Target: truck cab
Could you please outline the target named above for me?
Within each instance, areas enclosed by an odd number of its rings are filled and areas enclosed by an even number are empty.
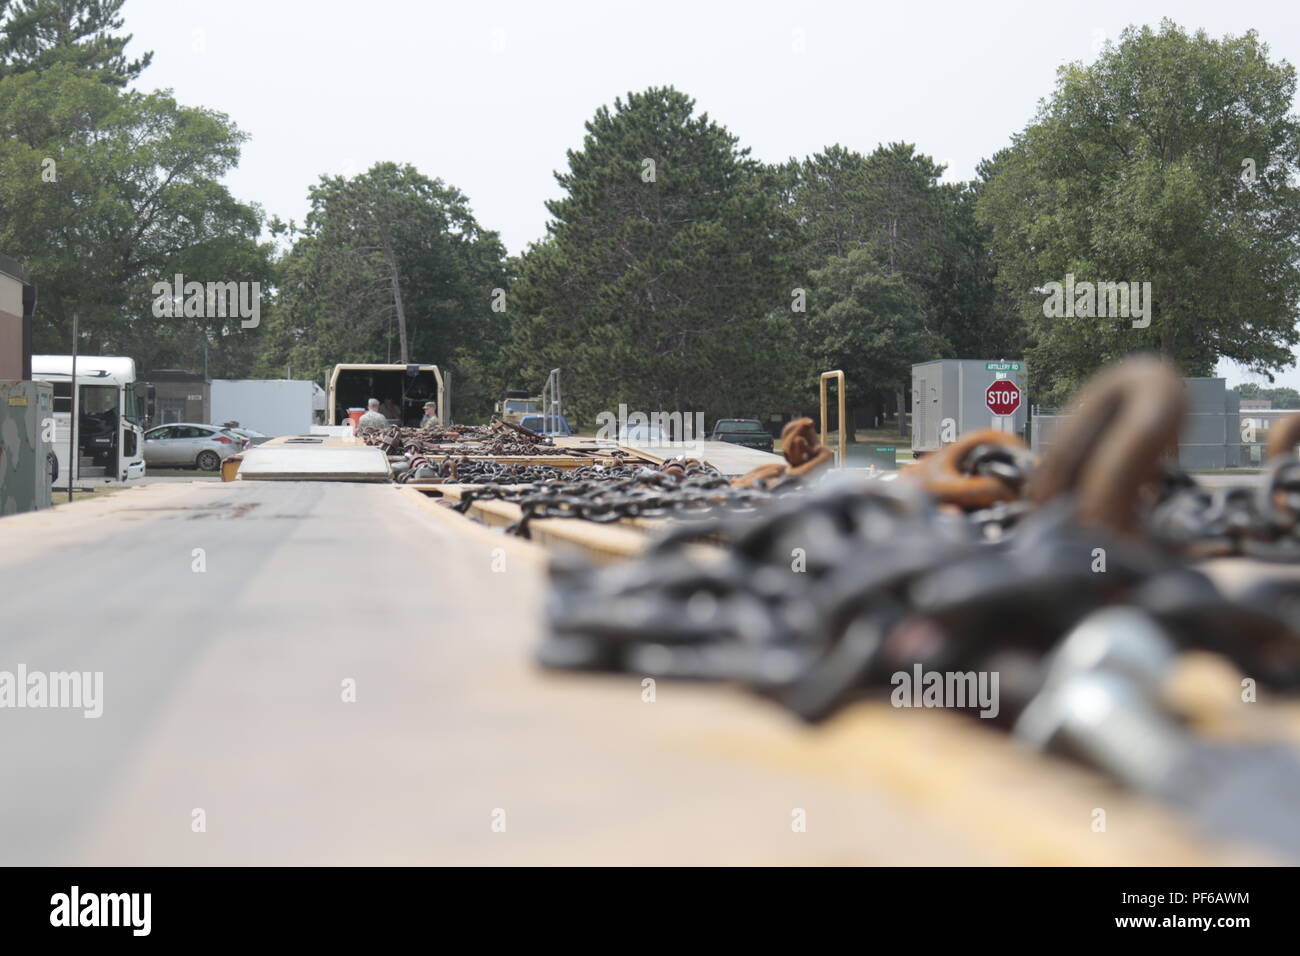
[[[124,481],[144,477],[143,426],[148,385],[136,381],[135,361],[131,358],[110,356],[78,356],[76,364],[77,402],[76,456],[70,459],[72,435],[72,357],[68,355],[33,355],[32,360],[32,379],[53,385],[53,483],[66,486],[70,475],[77,482]]]
[[[543,402],[541,396],[531,395],[526,391],[520,390],[508,390],[502,400],[495,403],[494,408],[495,414],[505,421],[519,424],[524,416],[539,415],[543,412]]]

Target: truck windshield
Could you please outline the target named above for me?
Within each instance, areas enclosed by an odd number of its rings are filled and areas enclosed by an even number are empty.
[[[719,421],[716,427],[716,431],[720,433],[762,433],[763,429],[760,423],[756,421]]]

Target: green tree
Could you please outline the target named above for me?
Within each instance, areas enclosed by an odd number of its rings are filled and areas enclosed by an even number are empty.
[[[778,173],[752,160],[730,132],[696,110],[693,100],[673,88],[653,88],[600,108],[587,124],[582,148],[568,152],[568,170],[556,175],[564,196],[546,204],[552,218],[546,239],[528,248],[510,298],[515,330],[510,357],[523,387],[539,387],[551,367],[563,368],[566,401],[583,420],[625,402],[634,410],[751,416],[790,407],[797,387],[808,382],[808,370],[793,335],[792,228],[776,198],[780,185]]]
[[[940,188],[943,202],[940,248],[937,265],[928,280],[923,282],[926,310],[935,331],[947,344],[943,357],[960,358],[1020,358],[1025,347],[1023,319],[997,282],[997,265],[993,256],[990,230],[977,220],[976,209],[982,181],[945,184]]]
[[[1207,375],[1220,355],[1262,372],[1288,365],[1298,338],[1295,323],[1300,284],[1300,126],[1291,111],[1296,89],[1295,72],[1287,62],[1272,62],[1255,33],[1215,40],[1200,32],[1189,34],[1166,19],[1157,30],[1131,27],[1091,65],[1072,64],[1060,69],[1056,90],[1027,128],[997,158],[979,201],[979,218],[991,232],[1001,280],[1026,320],[1031,338],[1030,368],[1043,401],[1059,401],[1100,365],[1132,350],[1156,350],[1178,361],[1189,375]],[[1050,282],[1064,282],[1069,273],[1079,281],[1151,283],[1150,327],[1134,328],[1129,318],[1045,318],[1043,288]]]
[[[219,180],[236,164],[244,137],[222,113],[179,106],[169,94],[122,91],[64,63],[0,78],[0,248],[29,264],[39,291],[35,343],[37,351],[68,351],[74,314],[80,321],[82,351],[132,354],[144,369],[162,364],[198,366],[207,352],[214,370],[245,371],[255,349],[257,330],[242,328],[239,319],[155,318],[153,285],[180,272],[192,281],[269,281],[269,248],[260,243],[260,211],[234,199]]]
[[[507,283],[504,249],[496,233],[480,227],[465,196],[455,188],[425,176],[409,165],[381,163],[353,178],[325,177],[308,193],[312,207],[302,230],[287,230],[294,244],[279,266],[281,295],[258,368],[269,375],[290,366],[317,377],[339,362],[433,362],[454,371],[454,411],[459,418],[486,415],[499,382],[498,361],[508,334],[507,314],[492,306],[503,299]]]
[[[979,184],[940,185],[942,167],[907,143],[881,145],[867,157],[837,145],[799,162],[791,161],[782,170],[794,181],[787,194],[790,212],[800,232],[798,263],[811,276],[836,265],[817,282],[809,322],[800,324],[806,350],[822,365],[859,369],[848,377],[851,403],[856,409],[902,407],[913,362],[944,357],[1000,357],[1017,351],[1020,322],[998,299],[987,231],[975,220],[974,207]],[[896,312],[879,303],[867,309],[862,297],[879,285],[880,275],[893,277],[907,289],[906,297],[891,296],[889,302],[906,305]],[[847,326],[826,319],[833,315],[886,324],[888,335],[877,325],[853,335]],[[866,358],[851,351],[869,341],[880,347],[885,340],[909,345]],[[862,270],[863,289],[854,289],[845,270],[852,263]],[[833,336],[847,351],[830,351],[822,337],[830,327],[840,331]]]
[[[860,408],[863,396],[881,401],[910,389],[910,365],[941,355],[948,346],[941,336],[928,326],[921,298],[903,277],[881,265],[881,252],[868,245],[829,259],[826,264],[812,273],[812,305],[807,321],[811,353],[819,368],[842,368],[847,382],[858,390],[854,404]]]
[[[1295,409],[1300,408],[1300,392],[1290,387],[1283,387],[1267,388],[1257,383],[1247,382],[1239,384],[1232,389],[1241,400],[1250,399],[1269,400],[1275,409]]]
[[[42,72],[56,65],[68,66],[116,87],[123,87],[136,79],[151,62],[152,52],[129,62],[124,51],[132,35],[116,36],[124,24],[119,12],[125,0],[20,0],[0,27],[0,77],[25,72]],[[0,17],[4,14],[8,0],[0,1]]]

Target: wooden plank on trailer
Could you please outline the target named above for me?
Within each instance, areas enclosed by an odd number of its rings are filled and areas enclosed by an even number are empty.
[[[529,522],[530,541],[555,550],[577,550],[594,560],[605,563],[642,553],[649,541],[645,532],[611,524],[600,524],[576,518],[538,518]],[[520,521],[524,512],[514,503],[497,500],[475,500],[469,510],[472,515],[492,527],[504,528]],[[428,494],[440,495],[460,501],[463,491],[477,487],[470,485],[450,485],[422,486],[414,485],[409,486]]]
[[[700,440],[687,442],[625,443],[619,445],[620,450],[645,457],[657,464],[675,457],[697,458],[710,464],[725,476],[732,477],[744,474],[763,464],[783,463],[785,459],[779,455],[745,447],[729,442]]]
[[[465,516],[453,509],[449,503],[456,500],[450,496],[442,497],[423,492],[418,486],[406,485],[397,485],[395,490],[406,499],[412,501],[425,513],[430,515],[437,521],[457,534],[503,549],[513,556],[519,557],[533,565],[542,566],[547,561],[545,551],[537,544],[521,537],[503,534]]]

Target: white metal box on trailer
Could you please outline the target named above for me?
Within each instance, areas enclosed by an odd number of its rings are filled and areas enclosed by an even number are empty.
[[[1028,415],[1028,372],[1024,361],[944,359],[912,365],[912,448],[914,452],[932,452],[966,432],[979,429],[990,428],[1023,435]]]
[[[211,385],[211,423],[220,425],[236,420],[240,426],[274,437],[309,433],[314,421],[315,392],[321,390],[312,380],[212,380]]]

